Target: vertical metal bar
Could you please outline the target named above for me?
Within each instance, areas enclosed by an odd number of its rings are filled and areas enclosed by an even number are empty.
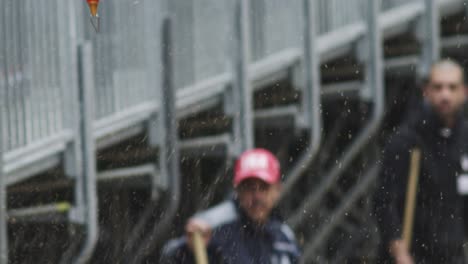
[[[6,180],[6,175],[4,174],[3,163],[4,150],[3,149],[3,130],[0,129],[0,263],[8,263],[8,234],[7,217],[8,219],[7,210],[7,187],[5,182]],[[3,91],[0,91],[0,111],[5,112],[4,103]]]
[[[422,26],[425,26],[424,30],[417,30],[417,32],[425,32],[419,37],[423,42],[422,61],[420,70],[419,74],[422,76],[427,76],[432,64],[440,58],[440,18],[438,6],[438,1],[434,0],[425,0],[425,4],[426,10],[425,15],[422,16],[421,20]]]
[[[106,2],[101,4],[106,11],[105,15],[101,19],[104,26],[99,34],[99,38],[95,40],[95,43],[101,43],[100,45],[96,45],[97,49],[96,50],[100,55],[100,60],[96,61],[96,82],[99,86],[97,91],[100,95],[97,98],[99,112],[95,119],[101,118],[108,114],[112,113],[115,105],[115,97],[112,91],[114,83],[113,82],[114,71],[117,66],[116,63],[116,58],[118,54],[115,54],[116,46],[119,44],[114,42],[118,39],[113,40],[110,36],[116,36],[115,30],[119,27],[118,21],[115,20],[115,13],[114,6],[117,5],[113,2]]]
[[[161,164],[167,171],[170,181],[170,200],[168,208],[166,208],[163,219],[153,226],[152,230],[145,238],[133,256],[133,260],[129,263],[140,263],[148,254],[152,252],[159,243],[163,242],[165,236],[171,229],[172,221],[176,214],[180,203],[180,187],[181,182],[180,177],[180,163],[178,141],[178,133],[177,131],[178,121],[176,117],[175,100],[175,90],[173,80],[173,73],[172,42],[171,19],[165,18],[163,22],[163,45],[162,49],[163,67],[163,81],[162,92],[163,92],[161,112],[160,116],[162,120],[161,125],[165,128],[165,133],[161,135],[166,143],[161,145],[161,154],[160,161],[166,164]]]
[[[165,101],[162,90],[162,82],[161,75],[164,73],[174,76],[174,73],[167,73],[168,68],[160,63],[156,63],[162,61],[163,52],[153,52],[161,49],[164,41],[162,34],[154,34],[154,27],[161,28],[161,19],[151,19],[152,23],[146,29],[146,35],[151,38],[151,47],[153,56],[151,69],[154,74],[148,73],[151,77],[152,82],[148,83],[148,89],[152,87],[151,100],[158,100],[159,110],[149,121],[149,142],[152,147],[160,146],[159,151],[159,165],[160,175],[164,177],[169,177],[167,165],[164,159],[163,150],[167,149],[165,140],[166,136],[163,119],[164,113],[163,105]],[[125,243],[123,255],[128,259],[128,253],[133,251],[136,244],[139,240],[145,227],[150,220],[154,212],[158,198],[158,188],[157,184],[160,183],[160,179],[155,176],[152,180],[152,188],[151,199],[153,204],[145,208],[138,221],[133,227],[129,237],[128,235]],[[148,20],[155,17],[160,18],[168,10],[162,5],[162,1],[155,1],[151,9],[145,9]],[[154,67],[154,63],[161,64],[162,68]],[[172,63],[175,61],[172,53]],[[175,92],[175,86],[171,89]],[[166,183],[169,179],[163,179]],[[158,94],[158,97],[153,96]]]
[[[42,69],[46,79],[44,93],[43,95],[44,101],[47,111],[48,124],[47,129],[46,136],[52,135],[55,131],[55,114],[54,112],[55,104],[53,96],[53,72],[54,68],[53,63],[53,58],[54,54],[52,52],[53,43],[51,40],[54,33],[51,29],[52,25],[51,21],[52,15],[49,11],[56,10],[51,8],[51,2],[46,0],[41,3],[42,9],[43,21],[43,31],[44,29],[43,38],[43,47],[44,55],[43,60],[44,64]]]
[[[250,84],[249,77],[248,66],[250,62],[250,33],[249,0],[236,0],[235,3],[234,24],[235,44],[233,61],[234,67],[234,84],[232,89],[233,95],[233,107],[234,121],[233,128],[234,140],[236,143],[236,152],[240,153],[254,146],[254,134],[252,114],[252,107],[253,109],[251,82]]]
[[[11,30],[12,34],[10,36],[12,40],[12,47],[9,51],[11,55],[11,70],[12,90],[13,100],[12,100],[14,115],[14,124],[11,124],[15,131],[14,130],[16,141],[14,147],[18,148],[24,145],[24,127],[21,126],[23,125],[22,114],[23,108],[21,103],[22,99],[21,84],[20,76],[21,62],[20,36],[23,32],[20,27],[21,26],[20,15],[20,2],[14,1],[12,4],[12,8],[9,12],[11,15]]]
[[[7,88],[6,79],[1,78],[3,77],[1,76],[7,73],[1,69],[5,67],[5,51],[3,47],[5,45],[4,41],[1,41],[0,46],[0,111],[1,115],[0,122],[0,188],[0,263],[8,263],[8,246],[7,203],[7,193],[6,178],[4,172],[4,166],[3,164],[5,152],[4,139],[6,135],[4,133],[7,131],[3,128],[7,125],[8,120],[6,119],[4,114],[6,113],[5,104],[6,100],[5,96],[6,86]],[[4,23],[0,23],[0,36],[5,37],[7,36],[4,29]],[[1,10],[5,10],[5,5],[4,1],[0,1],[0,6]],[[0,18],[5,16],[1,13],[0,14]]]
[[[372,141],[375,134],[378,130],[384,114],[384,97],[383,64],[382,41],[381,33],[379,29],[378,20],[379,9],[381,0],[367,0],[369,9],[367,19],[368,31],[368,35],[366,39],[368,55],[366,69],[366,84],[370,90],[368,99],[372,100],[372,110],[370,118],[367,124],[349,147],[345,151],[342,157],[338,160],[336,165],[324,176],[322,181],[318,184],[316,189],[307,196],[299,208],[288,220],[289,224],[294,228],[299,227],[312,211],[314,212],[319,203],[343,172],[348,169],[350,164],[367,144]]]
[[[31,13],[33,9],[31,0],[26,0],[25,11],[25,16],[23,19],[25,22],[27,28],[25,45],[27,53],[28,61],[28,89],[27,112],[27,117],[29,125],[28,134],[28,143],[30,143],[36,138],[36,134],[38,130],[37,121],[37,107],[36,109],[37,102],[37,98],[34,98],[35,93],[35,89],[34,85],[37,85],[35,77],[35,55],[33,47],[33,20]]]
[[[65,153],[64,164],[65,174],[70,177],[78,178],[82,173],[81,149],[81,144],[79,124],[80,120],[79,105],[78,78],[78,57],[76,53],[78,33],[77,34],[76,2],[61,2],[64,6],[63,17],[67,23],[60,23],[61,31],[61,36],[67,36],[68,41],[62,37],[60,53],[61,63],[60,74],[63,79],[62,93],[67,94],[62,98],[63,102],[62,109],[63,113],[62,117],[65,128],[72,131],[73,135],[73,139],[67,146]],[[75,191],[75,200],[79,203],[83,200],[81,191]],[[75,190],[82,190],[81,181],[76,181]]]
[[[71,54],[67,53],[71,47],[70,34],[67,29],[69,22],[73,17],[67,16],[69,2],[57,2],[56,29],[57,37],[56,63],[57,67],[56,72],[56,76],[57,88],[56,93],[58,105],[57,106],[56,111],[60,111],[59,119],[58,120],[60,129],[64,130],[71,127],[66,122],[67,115],[72,108],[70,106],[67,102],[67,98],[72,94],[68,92],[73,90],[73,86],[69,77],[72,71],[77,70],[69,65]]]
[[[98,237],[98,224],[97,191],[96,175],[95,144],[93,133],[94,107],[94,93],[93,62],[92,46],[90,42],[79,45],[78,52],[79,90],[81,121],[80,126],[82,149],[83,174],[79,176],[83,182],[83,189],[78,191],[83,191],[84,207],[82,213],[84,214],[86,230],[86,238],[78,256],[73,263],[87,263],[92,256]]]
[[[57,133],[62,130],[63,126],[62,127],[61,95],[60,91],[61,85],[59,73],[60,71],[59,57],[60,47],[60,43],[59,38],[63,38],[65,36],[59,34],[59,12],[62,12],[58,8],[60,5],[52,1],[50,5],[49,17],[50,29],[49,33],[51,36],[49,46],[50,51],[51,55],[51,86],[52,90],[51,99],[53,103],[54,122],[53,126],[54,128],[54,132]],[[55,5],[55,9],[53,8]]]
[[[37,56],[37,66],[38,80],[39,86],[38,93],[36,93],[36,97],[39,105],[41,117],[39,118],[40,135],[39,139],[44,138],[48,133],[48,128],[50,127],[50,123],[48,107],[46,99],[47,87],[47,76],[45,72],[48,66],[45,61],[46,54],[45,53],[46,48],[44,43],[45,41],[44,19],[45,19],[44,8],[44,4],[39,2],[36,5],[36,9],[34,10],[36,21],[36,45],[35,43],[36,51],[35,56]]]
[[[19,1],[18,13],[17,18],[17,22],[19,29],[20,34],[19,35],[18,45],[19,47],[18,53],[19,59],[18,58],[19,64],[19,78],[20,102],[22,129],[22,145],[27,145],[28,141],[28,128],[27,109],[27,105],[26,101],[28,96],[27,93],[28,85],[27,72],[27,60],[26,53],[27,55],[27,50],[25,46],[26,41],[24,41],[25,37],[27,34],[27,25],[24,19],[25,15],[25,9],[26,3],[23,1]]]
[[[0,99],[2,104],[2,108],[0,112],[0,133],[3,137],[0,137],[0,146],[2,147],[2,151],[6,151],[6,140],[8,133],[8,128],[7,126],[8,122],[8,118],[5,106],[3,101],[5,100],[7,86],[6,77],[7,74],[6,69],[6,58],[5,49],[6,41],[1,41],[0,44]],[[0,23],[0,36],[7,36],[4,28],[4,23]],[[0,10],[4,10],[5,8],[3,0],[0,4]],[[0,21],[4,21],[1,19],[5,16],[0,12]]]
[[[78,78],[79,71],[78,68],[77,39],[83,37],[78,33],[80,22],[83,20],[78,20],[76,15],[82,11],[83,4],[75,1],[59,1],[59,8],[64,8],[61,17],[63,22],[59,24],[61,34],[60,43],[60,63],[61,61],[60,73],[62,80],[62,94],[67,95],[62,97],[63,123],[66,129],[72,131],[73,135],[72,141],[67,144],[64,157],[64,169],[67,176],[75,179],[74,194],[74,198],[75,204],[69,214],[70,223],[84,223],[84,213],[85,201],[83,189],[84,189],[83,165],[82,144],[80,128],[80,114]],[[78,227],[70,225],[69,232],[69,236],[76,240],[66,250],[61,257],[60,263],[70,263],[73,258],[80,243],[81,236],[76,235]]]
[[[114,108],[112,113],[118,112],[122,107],[123,103],[122,102],[122,97],[120,91],[120,86],[122,85],[120,82],[121,77],[121,73],[120,69],[122,69],[123,62],[124,58],[123,57],[124,45],[123,30],[126,25],[120,22],[122,18],[121,13],[122,11],[118,4],[114,3],[114,9],[115,14],[113,22],[119,26],[115,33],[115,41],[116,53],[112,54],[114,55],[116,60],[113,62],[115,63],[113,75],[113,82],[111,87],[111,91],[113,95],[114,103],[113,101]]]
[[[300,177],[312,162],[315,158],[318,152],[320,145],[322,130],[321,101],[320,59],[317,49],[317,33],[316,20],[313,13],[317,6],[315,0],[302,0],[303,4],[304,26],[303,24],[304,40],[303,46],[304,52],[304,71],[303,99],[302,112],[305,126],[310,127],[310,132],[309,147],[301,157],[297,164],[293,167],[289,174],[283,187],[282,197],[290,192]]]
[[[33,34],[32,43],[33,50],[32,52],[34,60],[34,64],[32,68],[34,71],[34,75],[35,87],[31,90],[35,92],[33,93],[35,107],[34,111],[35,115],[34,120],[36,120],[36,134],[34,140],[38,140],[44,136],[44,126],[47,126],[48,121],[46,117],[46,112],[44,109],[43,98],[42,94],[45,86],[44,81],[43,74],[40,70],[45,68],[44,65],[41,65],[41,57],[43,49],[41,43],[41,35],[40,18],[42,15],[40,11],[41,7],[40,8],[41,3],[37,1],[33,1],[33,9],[29,11],[31,11],[31,15],[33,18],[32,30]]]
[[[14,139],[12,130],[13,130],[12,122],[11,105],[11,84],[10,65],[11,55],[9,52],[11,45],[11,38],[5,38],[4,51],[4,60],[5,86],[5,92],[4,96],[6,97],[4,110],[6,114],[6,125],[7,131],[6,137],[8,140],[3,148],[7,151],[11,149],[14,144]],[[4,28],[3,29],[5,36],[11,35],[10,29],[8,25],[9,17],[9,12],[11,9],[11,3],[7,1],[4,5],[2,9],[3,14],[1,14],[2,22]]]
[[[367,0],[368,6],[367,25],[368,29],[366,41],[368,49],[368,53],[366,69],[366,84],[370,89],[370,97],[373,101],[373,108],[370,121],[366,126],[361,133],[346,152],[344,156],[339,160],[337,165],[325,176],[325,180],[320,183],[317,189],[313,194],[308,196],[300,209],[301,212],[295,214],[288,220],[292,225],[296,227],[300,224],[304,216],[303,211],[310,212],[314,212],[317,205],[342,172],[346,170],[354,159],[360,152],[372,139],[375,134],[378,130],[384,114],[384,92],[382,38],[382,33],[379,28],[378,19],[380,8],[381,0]],[[321,237],[313,239],[304,247],[302,263],[309,263],[312,259],[318,248],[323,243],[323,239],[330,230],[330,226],[322,226],[318,233]],[[371,179],[369,176],[365,179]]]
[[[3,159],[5,151],[4,145],[4,134],[5,130],[2,128],[0,128],[0,263],[8,263],[8,239],[7,216],[7,189],[5,181],[6,179],[4,172]],[[0,71],[0,112],[2,115],[0,121],[0,126],[4,127],[7,123],[7,120],[4,119],[3,113],[6,113],[5,104],[5,92],[6,86],[2,85],[3,80],[1,78],[3,73]],[[0,69],[4,66],[4,58],[3,49],[0,49]],[[0,25],[0,36],[6,36],[3,29],[4,25],[2,22]],[[0,2],[0,6],[3,11],[4,8],[4,3]],[[0,47],[4,45],[5,44],[0,44]],[[0,16],[4,16],[1,13]]]

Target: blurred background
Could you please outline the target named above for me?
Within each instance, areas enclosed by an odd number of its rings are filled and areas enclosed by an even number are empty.
[[[432,62],[442,56],[466,64],[468,39],[467,6],[463,0],[102,0],[99,6],[99,32],[92,26],[86,1],[26,0],[0,0],[0,214],[0,263],[133,263],[156,263],[162,245],[170,238],[181,235],[187,217],[230,196],[232,162],[243,150],[256,146],[272,150],[281,161],[285,186],[279,207],[297,235],[307,263],[371,263],[375,260],[379,238],[371,212],[371,197],[373,193],[381,144],[403,117],[405,110],[419,103],[420,85]]]

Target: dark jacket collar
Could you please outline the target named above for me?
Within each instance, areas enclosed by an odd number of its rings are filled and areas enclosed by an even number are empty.
[[[407,122],[410,128],[413,128],[421,137],[426,138],[436,138],[450,140],[454,139],[460,133],[463,126],[463,116],[461,112],[457,114],[456,121],[453,127],[447,127],[442,120],[436,113],[432,107],[426,101],[422,105],[414,114],[409,117]]]

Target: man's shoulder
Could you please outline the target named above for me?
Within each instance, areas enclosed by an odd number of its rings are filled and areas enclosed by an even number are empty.
[[[233,200],[227,200],[213,207],[207,209],[194,215],[193,218],[202,220],[209,225],[213,229],[219,228],[225,225],[230,224],[234,222],[239,219],[239,214],[235,204]]]
[[[409,126],[405,124],[404,124],[395,129],[391,135],[386,139],[385,144],[385,149],[388,150],[406,150],[412,147],[414,147],[414,145],[418,143],[418,140],[419,136],[417,131]]]

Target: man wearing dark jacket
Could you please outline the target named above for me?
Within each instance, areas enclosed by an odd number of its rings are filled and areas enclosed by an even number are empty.
[[[379,187],[377,192],[375,209],[385,255],[383,263],[464,263],[463,249],[464,239],[464,212],[463,195],[468,194],[468,130],[463,118],[462,112],[466,97],[463,69],[457,63],[446,60],[435,64],[432,68],[428,81],[423,90],[424,102],[421,108],[403,123],[388,140],[383,156]],[[421,149],[420,172],[418,186],[411,249],[402,240],[402,231],[403,213],[405,205],[411,150],[415,148]]]
[[[192,236],[194,232],[202,233],[206,243],[209,263],[244,264],[252,263],[259,264],[286,264],[298,262],[300,253],[293,234],[289,227],[271,213],[280,194],[280,169],[278,160],[269,152],[263,149],[256,149],[245,152],[241,155],[236,164],[233,183],[235,188],[236,198],[223,203],[197,215],[190,220],[186,227],[187,236],[169,242],[163,251],[161,263],[194,263]]]

